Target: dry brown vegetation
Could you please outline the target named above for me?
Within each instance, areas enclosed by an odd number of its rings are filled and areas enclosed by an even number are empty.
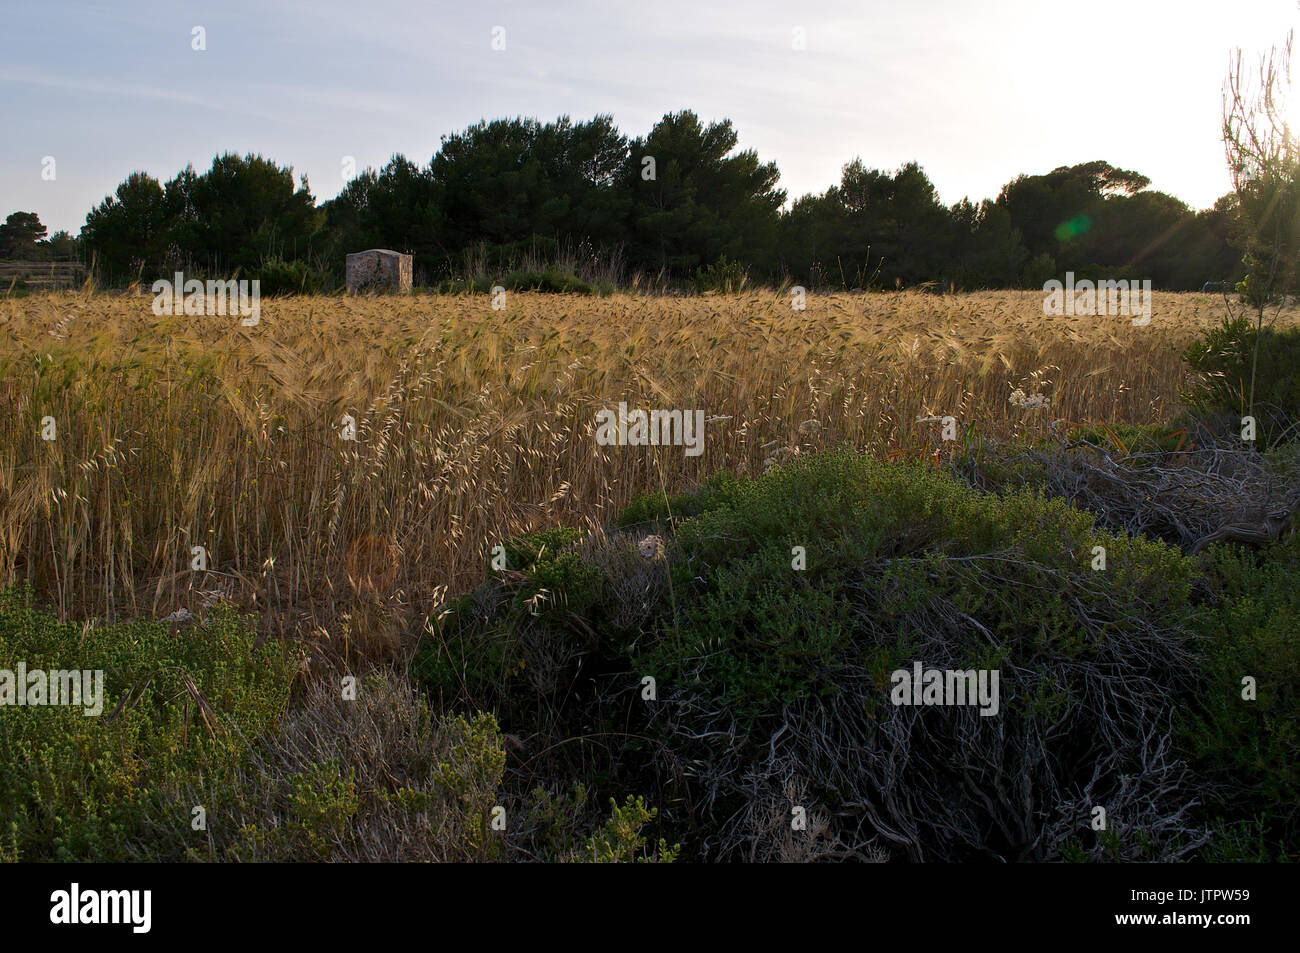
[[[1135,328],[1127,317],[1044,317],[1041,292],[1001,292],[939,297],[917,293],[811,296],[801,313],[774,291],[695,298],[511,294],[505,311],[492,311],[488,296],[310,297],[263,301],[260,325],[243,328],[236,317],[154,317],[150,297],[61,294],[4,300],[0,314],[0,583],[26,580],[65,617],[159,615],[224,599],[258,611],[268,635],[298,635],[336,655],[380,657],[408,642],[444,593],[465,591],[483,576],[492,547],[513,534],[548,524],[600,525],[643,489],[680,489],[723,467],[748,475],[788,456],[844,443],[883,454],[938,445],[938,425],[917,419],[950,414],[995,440],[1045,432],[1052,420],[1144,424],[1171,418],[1188,371],[1179,356],[1188,342],[1223,318],[1223,300],[1204,294],[1155,294],[1151,325]],[[623,400],[632,408],[703,409],[708,419],[703,456],[689,459],[680,447],[601,447],[594,440],[596,411]],[[1028,411],[1007,401],[1015,388],[1051,398],[1048,408]],[[191,546],[208,551],[209,571],[191,571]],[[339,437],[345,413],[356,419],[357,441]],[[41,419],[56,420],[57,440],[41,440]]]

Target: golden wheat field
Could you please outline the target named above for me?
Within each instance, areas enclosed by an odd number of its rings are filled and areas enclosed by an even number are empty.
[[[882,454],[939,446],[938,424],[917,419],[949,415],[992,439],[1042,434],[1053,420],[1146,424],[1171,418],[1187,373],[1179,354],[1195,335],[1223,319],[1224,301],[1212,295],[1156,293],[1150,325],[1136,328],[1127,317],[1045,317],[1040,292],[996,292],[940,297],[918,293],[809,296],[806,311],[793,311],[786,296],[769,291],[695,298],[511,294],[504,311],[493,311],[488,296],[311,297],[264,300],[259,325],[243,328],[236,317],[155,317],[149,295],[68,294],[6,299],[0,307],[0,568],[4,583],[27,581],[66,618],[156,616],[225,599],[258,613],[267,634],[295,636],[348,655],[382,656],[418,633],[422,619],[446,593],[463,591],[483,577],[492,547],[512,534],[550,524],[594,525],[609,521],[638,490],[683,488],[722,468],[752,475],[793,455],[843,443]],[[681,447],[600,446],[594,439],[597,411],[622,401],[631,408],[704,410],[707,420],[703,455],[688,458]],[[1008,400],[1014,390],[1050,398],[1047,408],[1028,410]],[[344,415],[356,420],[356,441],[341,439]],[[192,569],[195,546],[207,551],[207,571]],[[56,424],[55,440],[41,436],[47,416]]]

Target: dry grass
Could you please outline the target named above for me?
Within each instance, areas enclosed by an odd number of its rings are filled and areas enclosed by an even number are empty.
[[[1170,418],[1187,373],[1178,355],[1191,338],[1222,319],[1223,301],[1207,295],[1155,294],[1152,324],[1135,328],[1127,318],[1043,317],[1040,292],[811,296],[803,313],[771,291],[698,298],[511,295],[506,311],[494,312],[487,297],[297,298],[263,301],[260,325],[246,329],[233,317],[154,317],[148,297],[59,294],[0,301],[0,583],[28,579],[62,616],[163,614],[225,598],[260,612],[267,634],[303,637],[337,656],[383,657],[418,633],[423,615],[448,592],[462,591],[481,579],[493,546],[512,534],[552,523],[595,525],[612,517],[638,490],[681,488],[720,468],[754,474],[774,460],[841,443],[885,454],[936,440],[938,425],[916,419],[950,414],[996,439],[1041,432],[1052,418],[1144,424]],[[596,410],[622,401],[640,408],[703,409],[709,419],[703,456],[689,459],[679,447],[602,447],[594,440]],[[1050,397],[1050,408],[1028,411],[1007,401],[1014,388]],[[57,441],[40,439],[40,420],[48,414],[58,423]],[[191,570],[192,545],[209,552],[209,571]],[[344,414],[356,418],[357,442],[338,436]]]

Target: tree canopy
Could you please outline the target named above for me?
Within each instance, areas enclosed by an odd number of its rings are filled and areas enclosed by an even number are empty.
[[[894,171],[869,167],[860,157],[845,163],[839,183],[788,203],[777,165],[739,147],[739,134],[729,119],[706,123],[688,109],[664,115],[645,136],[627,138],[607,114],[584,121],[520,118],[483,121],[442,138],[438,151],[423,165],[397,154],[380,170],[361,170],[336,197],[318,205],[304,178],[295,185],[292,169],[260,156],[219,155],[202,174],[188,166],[164,185],[143,170],[131,174],[86,217],[81,252],[113,280],[182,267],[205,273],[255,272],[269,261],[296,261],[337,275],[347,252],[383,246],[415,254],[417,273],[429,281],[454,273],[475,248],[495,267],[524,246],[582,244],[666,282],[684,282],[718,262],[739,263],[754,280],[791,281],[813,287],[899,287],[937,280],[960,288],[1031,287],[1063,272],[1149,278],[1157,288],[1188,289],[1241,274],[1233,200],[1227,195],[1212,209],[1196,212],[1174,197],[1150,190],[1147,176],[1096,160],[1010,180],[995,198],[944,205],[920,163],[910,161]],[[22,219],[2,233],[6,242],[20,242]]]

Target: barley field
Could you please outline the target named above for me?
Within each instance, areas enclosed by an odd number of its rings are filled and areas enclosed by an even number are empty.
[[[1188,372],[1179,355],[1187,343],[1226,314],[1222,297],[1156,292],[1150,325],[1135,327],[1127,317],[1044,317],[1040,291],[937,296],[913,293],[811,296],[802,312],[774,290],[739,295],[694,297],[510,295],[505,310],[494,311],[489,296],[299,297],[263,301],[259,325],[244,328],[237,317],[155,317],[149,295],[55,294],[7,299],[0,306],[0,575],[5,583],[26,581],[65,618],[160,616],[226,601],[258,613],[264,635],[297,637],[335,657],[383,658],[411,644],[430,610],[483,578],[493,546],[514,534],[547,525],[599,526],[643,489],[683,489],[722,467],[747,475],[817,449],[845,444],[884,455],[943,453],[936,417],[954,416],[965,432],[1000,440],[1044,435],[1055,421],[1145,424],[1172,419]],[[597,411],[622,401],[631,408],[703,410],[707,420],[703,455],[689,458],[680,447],[600,446],[594,438]],[[345,414],[355,419],[355,441],[342,438]],[[195,547],[203,547],[208,568],[195,569]]]

